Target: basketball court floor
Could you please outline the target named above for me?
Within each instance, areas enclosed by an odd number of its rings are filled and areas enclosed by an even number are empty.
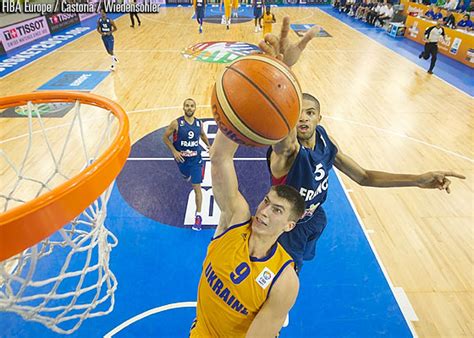
[[[474,264],[474,211],[473,187],[474,139],[473,71],[465,66],[452,67],[460,78],[449,77],[451,63],[440,56],[434,75],[430,76],[415,54],[407,52],[418,47],[395,40],[391,45],[379,30],[372,30],[334,12],[330,7],[282,7],[274,9],[277,20],[273,32],[278,32],[283,15],[289,15],[295,25],[319,24],[330,36],[315,38],[293,69],[304,91],[315,95],[321,102],[322,124],[345,152],[366,168],[402,173],[419,173],[432,170],[451,170],[464,174],[467,180],[453,180],[451,193],[413,188],[385,189],[362,188],[337,171],[331,174],[327,203],[328,225],[318,243],[316,259],[305,264],[300,276],[300,293],[289,317],[289,325],[281,330],[281,337],[474,337]],[[124,108],[130,120],[132,150],[111,194],[105,224],[119,240],[110,255],[110,267],[118,281],[114,311],[108,315],[87,320],[70,337],[186,337],[195,313],[196,290],[206,249],[218,217],[211,190],[210,164],[207,160],[203,188],[204,231],[192,231],[194,201],[191,186],[182,180],[171,155],[161,140],[165,127],[182,113],[182,101],[191,96],[198,104],[196,116],[202,119],[211,143],[216,132],[209,105],[213,81],[227,61],[253,50],[263,36],[254,32],[249,9],[241,8],[239,23],[232,24],[229,32],[220,23],[206,23],[200,35],[191,8],[166,7],[157,14],[142,15],[142,25],[131,29],[128,15],[116,16],[115,50],[120,62],[115,72],[109,72],[110,62],[92,21],[81,24],[90,27],[46,55],[9,69],[0,81],[0,94],[4,96],[35,91],[63,72],[103,71],[91,92],[114,100]],[[269,187],[264,148],[240,148],[234,160],[242,191],[254,210]],[[27,321],[14,313],[0,312],[0,337],[60,337],[39,323]],[[27,119],[0,115],[0,148],[10,151],[14,140],[27,135]],[[208,16],[220,17],[217,8],[208,8]],[[58,129],[66,117],[56,117]],[[299,36],[292,31],[289,36],[296,42]],[[86,123],[96,123],[90,116]]]

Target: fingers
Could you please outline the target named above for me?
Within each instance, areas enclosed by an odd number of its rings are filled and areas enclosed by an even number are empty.
[[[450,189],[449,186],[451,183],[452,182],[448,179],[445,179],[442,186],[442,189],[447,191],[447,193],[450,193]]]
[[[449,172],[444,172],[445,177],[446,176],[455,177],[461,179],[466,179],[466,177],[465,176],[455,172],[451,171]]]
[[[304,50],[309,42],[319,33],[320,29],[320,27],[319,26],[315,26],[309,30],[303,37],[298,44],[298,47],[302,50]]]
[[[288,35],[290,28],[290,20],[289,16],[285,16],[283,19],[281,31],[280,35],[280,39],[284,39],[288,37]]]
[[[264,41],[260,41],[258,45],[261,50],[266,54],[272,56],[276,56],[277,54],[275,49]]]
[[[275,35],[271,34],[266,34],[264,37],[265,42],[266,44],[272,51],[270,55],[275,56],[279,54],[280,52],[279,43],[278,39],[279,40]],[[265,51],[263,48],[261,49]]]

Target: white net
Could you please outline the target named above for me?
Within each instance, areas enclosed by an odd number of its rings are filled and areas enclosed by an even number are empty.
[[[107,212],[107,203],[111,194],[113,183],[106,191],[71,222],[52,235],[15,256],[0,262],[0,311],[14,312],[27,320],[39,322],[58,333],[68,334],[77,330],[85,319],[109,314],[114,308],[114,294],[118,282],[109,267],[111,249],[117,245],[117,239],[104,225]],[[73,103],[35,104],[29,102],[25,107],[17,107],[14,113],[25,117],[5,119],[0,146],[0,168],[2,175],[0,186],[0,210],[4,212],[39,196],[65,182],[92,164],[111,143],[118,130],[118,123],[113,113],[102,108],[77,102]],[[28,125],[28,132],[23,135],[14,135],[19,130],[26,131],[25,121]]]

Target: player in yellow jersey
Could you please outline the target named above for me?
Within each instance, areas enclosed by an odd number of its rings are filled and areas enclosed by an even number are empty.
[[[275,337],[280,330],[288,313],[296,299],[299,287],[299,281],[295,271],[292,259],[277,241],[280,234],[292,230],[304,211],[304,200],[294,188],[285,185],[271,188],[256,210],[255,216],[251,218],[249,205],[239,191],[238,182],[233,160],[238,145],[218,131],[210,152],[213,195],[221,211],[219,224],[208,248],[198,289],[197,316],[191,327],[190,337]]]
[[[232,0],[232,17],[234,18],[238,18],[239,16],[239,0]]]
[[[222,11],[222,3],[224,3],[224,12],[225,22],[227,30],[229,30],[231,21],[231,15],[232,5],[231,1],[233,0],[220,0],[220,11]]]
[[[267,7],[266,5],[266,10],[261,19],[263,22],[263,35],[264,37],[267,33],[271,33],[272,31],[272,26],[276,21],[276,19],[273,13],[271,13],[271,9],[269,5]]]

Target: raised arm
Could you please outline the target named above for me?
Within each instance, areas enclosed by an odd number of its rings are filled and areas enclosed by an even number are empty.
[[[272,152],[270,158],[270,168],[271,172],[274,177],[279,178],[287,174],[289,171],[297,155],[300,148],[297,138],[296,128],[294,128],[287,137],[278,143],[272,146]]]
[[[217,229],[214,236],[216,237],[222,233],[231,225],[244,222],[250,218],[250,210],[248,204],[239,191],[238,186],[238,181],[234,166],[233,157],[238,147],[237,144],[229,139],[219,130],[217,133],[210,151],[211,166],[212,188],[215,200],[221,211],[221,215]]]
[[[350,157],[342,152],[338,146],[338,152],[335,159],[334,166],[360,185],[364,186],[379,187],[413,187],[446,190],[447,194],[451,192],[450,187],[451,181],[446,177],[454,177],[465,180],[465,176],[451,171],[438,171],[428,172],[421,174],[402,174],[368,170],[362,167]]]
[[[266,301],[254,319],[246,335],[247,338],[276,337],[281,329],[287,315],[294,304],[298,295],[299,285],[298,278],[292,266],[287,266],[275,283]]]

